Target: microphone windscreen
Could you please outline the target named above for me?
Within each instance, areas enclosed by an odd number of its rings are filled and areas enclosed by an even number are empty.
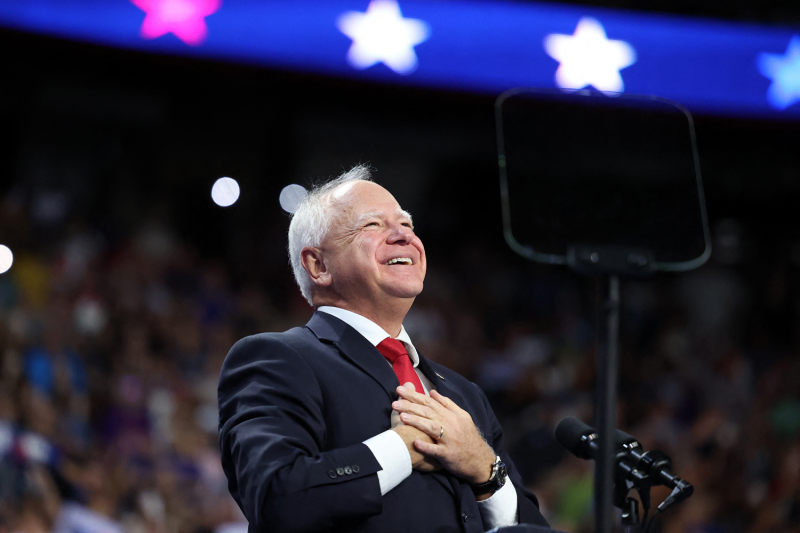
[[[626,444],[629,444],[635,442],[639,442],[634,437],[616,428],[615,433],[615,446],[618,448]]]
[[[573,417],[566,417],[560,421],[556,427],[555,432],[556,440],[570,452],[580,457],[587,457],[587,451],[582,449],[582,437],[589,434],[593,433],[594,429],[581,421]]]

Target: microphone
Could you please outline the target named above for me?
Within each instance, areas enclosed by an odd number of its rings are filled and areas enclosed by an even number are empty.
[[[555,430],[555,436],[557,441],[566,449],[578,457],[584,459],[595,459],[599,453],[599,446],[595,441],[598,436],[595,430],[583,422],[573,417],[566,417],[559,422]]]
[[[693,492],[693,486],[671,472],[671,460],[665,453],[655,450],[647,453],[635,438],[615,428],[613,454],[618,475],[640,487],[658,485],[663,485],[674,490],[658,507],[660,512],[690,497]],[[596,430],[574,417],[568,417],[561,420],[555,429],[555,436],[559,443],[576,456],[583,459],[598,459],[600,450],[596,440],[598,436]]]

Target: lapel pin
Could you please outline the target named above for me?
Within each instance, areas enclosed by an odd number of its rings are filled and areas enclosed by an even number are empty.
[[[441,379],[444,380],[447,380],[444,377],[437,372],[434,373]]]

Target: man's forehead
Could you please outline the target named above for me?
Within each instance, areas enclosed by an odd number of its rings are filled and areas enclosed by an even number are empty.
[[[361,201],[380,198],[385,199],[389,197],[393,198],[392,194],[386,189],[380,185],[371,181],[357,180],[352,180],[344,183],[338,186],[329,193],[328,197],[330,201],[343,201],[348,202]]]
[[[351,181],[343,184],[337,187],[329,193],[329,199],[333,201],[340,200],[348,194],[359,181]]]
[[[385,217],[393,214],[396,218],[407,218],[410,222],[412,218],[410,213],[402,209],[388,190],[372,182],[355,181],[343,184],[330,193],[327,199],[330,206],[335,210],[334,223],[338,226],[348,228],[355,228],[367,219]]]
[[[390,192],[381,186],[372,182],[358,181],[344,183],[329,193],[327,198],[327,202],[337,208],[347,211],[358,216],[362,213],[369,211],[384,210],[390,204],[399,208],[399,204]]]

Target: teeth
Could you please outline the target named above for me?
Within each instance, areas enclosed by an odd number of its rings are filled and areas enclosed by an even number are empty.
[[[409,265],[413,264],[412,260],[409,258],[396,258],[392,259],[385,264],[390,265],[398,263],[402,263],[409,264]]]

